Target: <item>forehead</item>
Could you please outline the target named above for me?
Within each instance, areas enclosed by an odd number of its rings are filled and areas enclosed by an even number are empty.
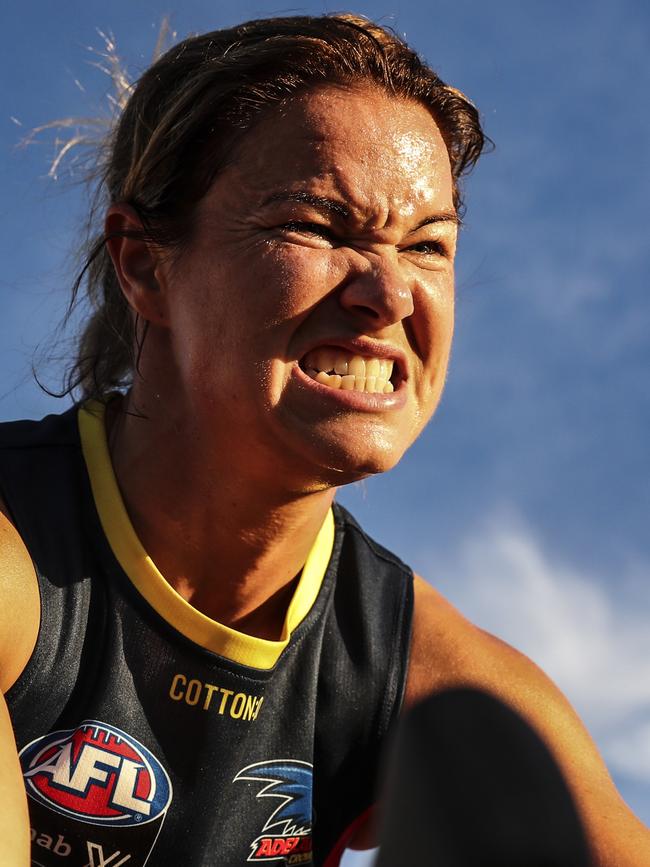
[[[240,190],[261,202],[277,193],[305,190],[321,195],[337,195],[353,210],[382,216],[388,222],[394,216],[407,217],[422,209],[440,208],[450,210],[453,206],[453,186],[447,149],[439,128],[428,110],[418,103],[391,96],[375,88],[368,87],[351,89],[329,86],[296,97],[264,116],[242,140],[234,160],[224,174]]]

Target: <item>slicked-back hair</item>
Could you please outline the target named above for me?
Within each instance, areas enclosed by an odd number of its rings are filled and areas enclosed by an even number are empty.
[[[460,177],[476,163],[486,143],[476,108],[460,91],[445,84],[429,66],[393,32],[362,17],[342,14],[318,17],[302,16],[253,20],[234,27],[187,38],[167,51],[139,79],[106,143],[100,182],[101,204],[129,203],[139,215],[145,230],[138,236],[174,255],[191,234],[194,209],[235,150],[238,142],[259,118],[293,96],[321,86],[375,86],[398,99],[414,100],[429,110],[441,130],[450,158],[456,208],[461,210]],[[67,373],[63,394],[100,398],[130,385],[136,372],[142,330],[123,296],[101,232],[87,244],[84,267],[73,288],[72,306],[83,290],[92,310],[79,336],[77,356]]]

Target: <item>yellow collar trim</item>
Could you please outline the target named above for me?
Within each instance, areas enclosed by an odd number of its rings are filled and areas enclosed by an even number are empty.
[[[207,617],[181,597],[164,578],[139,541],[126,511],[112,466],[105,433],[105,404],[91,401],[79,409],[78,418],[82,449],[96,506],[105,535],[118,562],[135,587],[156,612],[187,638],[206,649],[240,664],[260,669],[271,669],[290,640],[291,634],[311,609],[318,595],[332,551],[334,539],[334,519],[330,508],[304,565],[300,579],[288,608],[281,640],[273,641],[241,633]]]

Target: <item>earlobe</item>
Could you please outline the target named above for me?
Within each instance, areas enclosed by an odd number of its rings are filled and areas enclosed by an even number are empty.
[[[159,278],[159,259],[154,248],[142,236],[144,230],[140,217],[132,206],[120,203],[111,205],[107,212],[105,224],[106,245],[123,293],[130,307],[141,318],[152,324],[164,327],[167,323],[165,297]]]

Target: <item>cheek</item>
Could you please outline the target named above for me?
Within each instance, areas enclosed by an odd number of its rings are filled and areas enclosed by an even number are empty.
[[[442,274],[432,280],[428,281],[426,286],[419,296],[419,315],[413,317],[414,329],[420,329],[416,337],[422,348],[425,362],[437,363],[448,358],[454,327],[454,287],[453,274]]]
[[[300,323],[337,285],[337,275],[343,270],[334,251],[298,245],[283,244],[276,247],[270,247],[264,258],[264,264],[254,294],[256,315],[274,327],[280,325],[291,327]]]
[[[186,385],[192,389],[200,389],[217,381],[223,386],[229,380],[236,350],[241,352],[241,347],[237,347],[237,335],[241,333],[241,320],[232,299],[215,284],[213,275],[211,280],[204,274],[187,272],[185,279],[174,286],[174,302],[170,310],[170,323],[169,336],[175,365]],[[251,342],[244,339],[242,344],[247,345]]]

